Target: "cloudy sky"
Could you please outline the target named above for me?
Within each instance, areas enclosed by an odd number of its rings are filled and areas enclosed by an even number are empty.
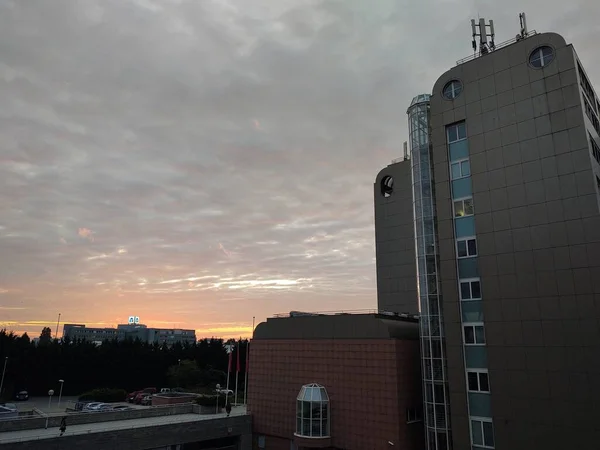
[[[113,326],[136,314],[148,325],[196,328],[199,336],[240,336],[250,332],[252,320],[291,310],[329,310],[373,308],[376,304],[372,186],[377,171],[399,155],[406,136],[406,107],[414,95],[429,91],[438,75],[470,52],[470,19],[478,15],[495,20],[498,42],[514,37],[518,30],[518,12],[526,10],[530,29],[559,32],[574,44],[593,82],[600,83],[600,3],[595,0],[511,0],[503,1],[443,0],[403,1],[389,0],[0,0],[0,326],[38,336],[42,326],[60,321]]]

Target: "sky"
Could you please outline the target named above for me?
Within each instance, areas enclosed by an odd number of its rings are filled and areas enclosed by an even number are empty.
[[[497,43],[513,38],[519,30],[518,12],[526,11],[530,30],[559,32],[574,45],[593,84],[600,87],[600,3],[596,0],[511,0],[499,1],[435,0],[334,0],[0,0],[0,326],[37,337],[44,325],[55,329],[59,312],[63,323],[83,323],[93,326],[115,326],[134,314],[147,326],[193,328],[199,336],[248,337],[253,323],[289,310],[330,311],[376,308],[373,184],[377,172],[401,154],[406,135],[406,108],[415,95],[430,91],[437,77],[471,52],[470,18],[494,19]]]

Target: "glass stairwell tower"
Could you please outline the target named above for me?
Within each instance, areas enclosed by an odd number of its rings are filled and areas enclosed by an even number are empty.
[[[441,291],[438,277],[439,265],[439,258],[437,250],[437,237],[433,172],[429,133],[430,94],[422,94],[413,99],[408,109],[409,139],[411,156],[413,207],[416,253],[417,283],[420,317],[420,330],[424,407],[424,413],[427,450],[450,450],[452,446],[450,423],[449,404]]]

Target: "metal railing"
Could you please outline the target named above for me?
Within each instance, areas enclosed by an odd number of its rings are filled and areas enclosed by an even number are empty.
[[[514,38],[508,40],[496,45],[494,50],[487,52],[489,53],[482,54],[479,52],[474,53],[474,54],[467,57],[461,59],[456,62],[456,65],[460,65],[467,62],[487,55],[493,53],[498,50],[502,48],[506,47],[517,42],[528,38],[537,34],[538,33],[534,30],[529,31],[525,37],[518,36]]]
[[[300,317],[309,316],[320,316],[343,315],[355,315],[359,314],[366,315],[371,314],[384,315],[392,317],[397,317],[418,319],[418,315],[406,313],[399,313],[385,310],[373,309],[357,309],[355,310],[344,310],[322,311],[315,312],[299,311],[293,311],[286,313],[278,313],[273,315],[274,318]]]

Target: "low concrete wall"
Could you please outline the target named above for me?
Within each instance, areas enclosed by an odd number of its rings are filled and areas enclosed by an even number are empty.
[[[184,394],[170,393],[168,394],[156,394],[152,396],[152,406],[158,406],[180,404],[193,403],[199,395],[193,394]]]
[[[183,404],[149,408],[119,411],[96,412],[67,414],[67,426],[99,422],[105,422],[117,420],[123,420],[163,416],[181,414],[193,413],[193,404]],[[35,417],[12,420],[0,421],[0,432],[27,430],[42,428],[46,425],[46,417]],[[62,415],[53,415],[48,418],[48,428],[59,427]]]
[[[70,450],[74,449],[97,450],[144,450],[178,444],[191,443],[224,438],[234,439],[234,448],[241,450],[252,450],[251,419],[249,415],[218,418],[181,423],[136,428],[125,430],[114,430],[102,432],[73,435],[66,434],[65,436],[47,439],[34,440],[16,443],[7,443],[2,445],[2,450]],[[223,448],[220,444],[214,448]]]
[[[223,412],[224,408],[223,407],[219,407],[218,411],[216,405],[214,406],[194,405],[194,412],[205,415],[217,414]]]

